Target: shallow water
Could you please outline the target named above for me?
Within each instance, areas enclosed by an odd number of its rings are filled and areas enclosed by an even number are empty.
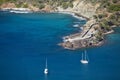
[[[120,51],[119,53],[120,45],[120,28],[115,28],[116,32],[107,36],[106,35],[107,42],[103,45],[99,47],[88,48],[86,49],[90,60],[89,64],[86,65],[80,64],[81,54],[84,50],[83,49],[75,50],[77,51],[66,50],[59,46],[57,44],[62,41],[62,37],[66,35],[68,35],[72,33],[78,32],[78,28],[74,28],[73,26],[77,21],[81,25],[85,24],[85,20],[78,20],[71,16],[72,15],[62,14],[57,14],[53,13],[49,14],[32,13],[28,14],[17,14],[5,12],[0,12],[0,80],[120,80]],[[49,73],[46,77],[43,72],[43,71],[45,67],[45,60],[46,56],[48,60],[48,65]]]

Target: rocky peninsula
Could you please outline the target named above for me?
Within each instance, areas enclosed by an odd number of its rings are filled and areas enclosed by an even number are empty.
[[[108,11],[111,9],[109,9],[109,5],[112,5],[118,5],[120,2],[120,1],[118,1],[115,3],[114,4],[112,0],[108,1],[109,4],[106,5],[106,7],[101,7],[101,5],[106,4],[102,3],[105,1],[101,2],[98,2],[94,4],[90,2],[86,2],[85,0],[77,0],[73,3],[74,5],[72,9],[69,9],[65,10],[69,12],[73,11],[72,12],[77,14],[77,16],[81,15],[85,17],[83,18],[87,18],[87,22],[84,26],[83,24],[83,29],[79,34],[79,32],[75,34],[72,34],[68,36],[63,37],[63,43],[58,44],[60,45],[67,49],[71,49],[73,50],[81,48],[91,47],[95,46],[99,46],[103,44],[105,40],[104,39],[105,35],[114,32],[112,28],[114,27],[112,26],[115,26],[120,25],[120,17],[117,16],[120,16],[120,10],[117,10],[112,12]],[[115,24],[113,19],[110,18],[114,16],[115,16],[117,20],[116,21],[117,23]],[[120,5],[119,5],[119,9],[120,9]],[[58,11],[62,11],[61,9]],[[106,3],[108,2],[104,2]],[[63,11],[65,11],[64,9]]]
[[[120,16],[120,12],[119,10],[117,11],[112,12],[108,11],[108,8],[107,7],[101,8],[102,3],[101,2],[97,3],[93,6],[93,4],[88,2],[87,3],[84,1],[79,1],[76,6],[78,7],[74,7],[75,12],[78,11],[80,11],[80,13],[78,13],[88,18],[89,19],[85,25],[83,25],[83,30],[79,33],[74,34],[67,36],[63,37],[63,43],[58,44],[60,45],[67,49],[72,49],[72,50],[76,49],[89,47],[98,46],[102,45],[104,42],[104,38],[105,34],[109,34],[113,32],[114,32],[112,28],[114,26],[120,25],[120,17],[115,21],[117,21],[117,25],[115,24],[111,18],[111,17],[115,16]],[[109,4],[113,5],[115,4],[111,1],[110,0]],[[117,5],[120,1],[119,1],[114,5]],[[83,6],[84,6],[84,8],[79,8]],[[120,10],[120,6],[119,4],[119,8]]]
[[[83,25],[83,29],[82,31],[75,34],[73,34],[63,37],[63,42],[59,43],[60,46],[62,46],[67,49],[71,49],[73,50],[81,48],[97,46],[102,45],[104,42],[104,36],[107,34],[114,32],[112,28],[120,25],[120,1],[118,0],[70,0],[66,1],[62,0],[61,1],[55,0],[57,1],[49,0],[51,1],[47,0],[46,1],[40,0],[39,3],[37,2],[33,4],[32,3],[34,2],[20,2],[22,1],[10,2],[2,3],[0,7],[2,9],[6,9],[25,8],[28,10],[35,12],[39,12],[37,11],[44,12],[58,12],[71,13],[78,17],[82,17],[86,18],[87,21],[85,25]]]

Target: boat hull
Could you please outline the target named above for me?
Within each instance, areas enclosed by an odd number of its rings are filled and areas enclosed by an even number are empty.
[[[86,60],[81,60],[80,62],[83,64],[88,64],[88,61]]]
[[[48,69],[45,69],[44,72],[44,74],[48,74]]]

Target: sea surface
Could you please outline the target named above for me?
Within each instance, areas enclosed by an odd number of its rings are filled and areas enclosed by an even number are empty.
[[[79,28],[72,27],[77,24],[81,26],[85,24],[87,22],[84,20],[79,20],[70,15],[66,14],[52,13],[36,13],[22,14],[18,14],[6,12],[0,12],[0,80],[120,80],[120,28],[115,28],[115,32],[106,36],[106,40],[105,44],[101,46],[84,49],[75,50],[75,51],[71,50],[67,50],[57,45],[58,43],[62,42],[62,37],[67,35],[81,31]],[[83,53],[85,49],[86,51],[87,49],[87,54],[89,58],[89,64],[84,65],[80,63],[82,51]],[[48,65],[49,73],[48,75],[44,75],[45,61],[46,57],[48,61]]]

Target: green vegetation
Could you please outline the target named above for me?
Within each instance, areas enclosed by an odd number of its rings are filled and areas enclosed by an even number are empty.
[[[64,9],[68,8],[68,4],[67,3],[63,3],[62,6]]]
[[[6,3],[7,2],[16,2],[18,0],[0,0],[0,4]]]
[[[113,3],[117,3],[119,0],[112,0]]]
[[[114,11],[120,11],[120,4],[115,5],[117,4],[113,4],[111,5],[110,5],[108,9],[110,9],[108,10],[113,12]]]
[[[62,6],[65,10],[66,8],[71,7],[72,9],[73,5],[72,2],[64,2],[63,1]]]
[[[27,2],[26,4],[25,2],[23,5],[23,8],[27,8],[28,6]]]
[[[101,19],[107,16],[106,14],[98,14],[98,18]]]
[[[113,14],[109,17],[109,19],[111,23],[112,24],[116,25],[120,25],[120,12],[117,12]]]
[[[56,6],[61,6],[65,9],[69,7],[73,7],[73,3],[71,3],[75,0],[43,0],[45,1],[41,0],[38,2],[41,4],[43,4],[48,3],[46,4],[56,7],[54,6],[58,7]]]
[[[21,7],[21,4],[16,4],[16,7],[19,8]]]
[[[105,18],[100,24],[101,30],[104,32],[106,32],[111,30],[111,25],[110,27],[109,20],[108,22]]]
[[[99,8],[97,10],[102,13],[99,13],[93,16],[94,18],[94,20],[95,18],[98,23],[99,23],[101,31],[104,33],[105,33],[111,30],[113,28],[110,26],[119,26],[120,24],[120,3],[119,5],[120,1],[120,0],[99,0],[97,1],[101,3],[101,4]],[[99,36],[96,37],[99,38]],[[96,1],[98,0],[93,0]]]
[[[31,4],[35,5],[35,6],[40,8],[41,9],[45,7],[45,4],[52,6],[61,6],[66,9],[66,8],[70,7],[74,7],[73,6],[72,2],[75,0],[26,0],[28,1],[24,0],[0,0],[0,4],[2,4],[8,2],[14,2],[15,3],[17,7],[26,7],[24,8],[28,7],[28,5],[23,3],[26,3]]]
[[[43,9],[45,6],[44,4],[39,4],[39,9]]]
[[[100,31],[95,35],[97,40],[98,41],[102,41],[103,39],[102,35],[103,37],[103,35],[101,31]]]
[[[23,6],[27,6],[28,5],[22,2],[19,2],[15,4],[17,8],[19,8]]]

